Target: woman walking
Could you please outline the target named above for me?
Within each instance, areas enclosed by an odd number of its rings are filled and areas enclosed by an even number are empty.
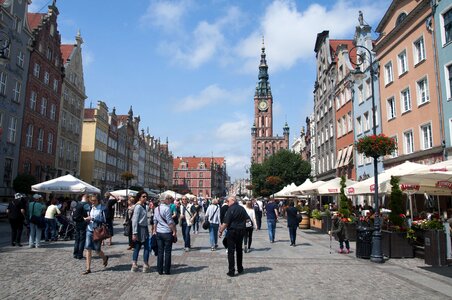
[[[148,273],[150,268],[148,263],[149,259],[149,234],[147,212],[146,208],[148,195],[146,192],[142,191],[136,194],[136,200],[137,204],[135,206],[132,219],[132,239],[134,243],[134,250],[133,254],[131,272],[138,272],[138,267],[137,263],[140,250],[143,245],[144,247],[143,260],[144,262],[143,273]]]
[[[251,221],[251,223],[247,222],[246,227],[244,238],[244,252],[246,253],[250,251],[252,242],[252,238],[253,230],[256,229],[257,231],[257,223],[254,209],[252,205],[252,201],[251,200],[247,200],[245,205],[245,209]]]
[[[193,208],[194,206],[195,212],[193,226],[193,232],[194,234],[198,234],[199,230],[200,214],[202,207],[201,205],[200,207],[198,200],[196,199],[194,199]]]
[[[127,211],[126,212],[126,216],[124,224],[127,230],[128,242],[129,248],[128,246],[127,250],[131,250],[134,248],[134,244],[132,238],[132,219],[136,201],[134,197],[133,196],[129,196],[128,203]]]
[[[23,199],[23,195],[19,193],[16,193],[14,198],[9,204],[6,211],[11,228],[11,245],[14,246],[18,245],[18,246],[22,247],[21,240],[22,234],[25,217],[25,208]]]
[[[100,204],[99,199],[95,196],[90,196],[91,207],[88,216],[83,219],[87,222],[89,222],[87,228],[85,248],[86,250],[86,271],[81,274],[86,275],[91,273],[90,267],[91,265],[92,253],[93,249],[102,259],[104,268],[108,265],[108,261],[109,257],[101,250],[101,240],[95,241],[93,239],[93,235],[94,229],[107,222],[106,221],[104,210],[104,206]]]
[[[212,204],[208,206],[205,216],[206,220],[208,220],[210,224],[209,229],[210,241],[211,251],[215,251],[218,247],[218,231],[220,223],[220,208],[218,204],[218,199],[212,199]]]
[[[39,194],[34,194],[33,197],[33,201],[29,203],[28,215],[30,220],[31,220],[33,216],[40,218],[42,218],[45,209],[44,205],[40,203],[40,199],[43,197]],[[40,243],[42,235],[42,226],[41,224],[37,224],[30,221],[29,223],[30,227],[29,246],[31,248],[35,247],[38,248],[40,247]]]

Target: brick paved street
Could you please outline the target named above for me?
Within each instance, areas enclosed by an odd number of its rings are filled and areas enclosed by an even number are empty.
[[[103,268],[99,259],[93,260],[92,273],[86,276],[80,275],[85,268],[85,261],[72,259],[72,241],[61,241],[50,244],[46,243],[38,249],[11,247],[6,243],[9,232],[8,223],[2,220],[0,224],[1,241],[0,260],[2,267],[0,282],[0,299],[272,299],[340,299],[365,299],[371,297],[375,299],[452,299],[452,268],[443,268],[439,270],[449,276],[440,275],[417,259],[390,260],[380,266],[355,257],[354,252],[348,255],[334,253],[330,254],[329,236],[309,230],[298,230],[297,247],[289,247],[289,235],[284,221],[277,224],[276,243],[270,245],[266,229],[254,233],[252,251],[244,255],[245,274],[231,278],[227,277],[227,260],[225,250],[211,252],[208,243],[208,232],[203,230],[197,235],[192,235],[194,249],[188,253],[183,252],[182,239],[179,232],[179,242],[174,246],[172,274],[160,276],[156,273],[155,257],[151,257],[152,273],[130,273],[131,251],[126,250],[127,239],[120,232],[122,219],[116,219],[115,224],[118,232],[114,239],[114,245],[103,248],[110,257],[108,268]],[[336,245],[333,240],[333,251]]]

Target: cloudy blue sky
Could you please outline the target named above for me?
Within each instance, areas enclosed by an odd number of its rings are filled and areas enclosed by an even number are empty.
[[[375,28],[389,5],[391,0],[317,0],[139,0],[127,1],[57,0],[60,15],[58,24],[63,43],[72,43],[79,29],[84,40],[83,53],[86,92],[88,96],[85,107],[95,106],[98,100],[104,100],[111,110],[115,106],[118,114],[126,114],[131,104],[135,114],[141,117],[142,128],[165,141],[168,136],[170,149],[175,156],[224,156],[232,179],[245,177],[245,168],[250,165],[250,129],[253,118],[253,96],[257,79],[262,35],[264,36],[274,101],[274,133],[281,135],[285,120],[289,124],[291,141],[298,136],[307,116],[313,111],[313,89],[315,78],[315,57],[313,49],[317,33],[329,29],[331,38],[353,38],[359,10],[363,10],[365,21]],[[45,12],[51,0],[33,0],[29,12]]]

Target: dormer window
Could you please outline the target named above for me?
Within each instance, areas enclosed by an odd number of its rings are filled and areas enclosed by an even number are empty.
[[[407,16],[407,14],[403,12],[403,13],[400,14],[397,18],[396,22],[396,26],[400,25],[404,20]]]

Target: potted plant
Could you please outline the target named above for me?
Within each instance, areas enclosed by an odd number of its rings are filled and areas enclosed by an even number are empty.
[[[310,229],[310,210],[309,206],[305,205],[303,206],[300,204],[298,204],[297,207],[298,212],[302,214],[302,220],[299,225],[299,228],[302,229]]]
[[[385,256],[392,258],[410,258],[414,257],[414,251],[412,239],[412,233],[409,229],[405,215],[403,214],[402,201],[403,194],[399,186],[399,180],[395,177],[391,177],[391,197],[389,205],[391,211],[388,218],[385,223],[382,232],[382,249]]]
[[[314,209],[313,211],[312,209],[310,223],[311,228],[322,230],[322,216],[321,212],[317,209]]]
[[[447,261],[446,260],[446,236],[444,232],[444,226],[441,220],[435,218],[430,220],[426,219],[418,220],[413,222],[411,230],[415,236],[417,244],[417,248],[419,248],[422,250],[424,258],[426,264],[437,266],[445,265]]]
[[[341,185],[339,199],[339,210],[338,210],[341,215],[345,225],[345,230],[347,231],[347,235],[345,236],[348,236],[350,241],[356,241],[356,231],[357,227],[356,223],[356,219],[351,213],[350,201],[349,200],[346,196],[345,194],[346,180],[345,176],[341,176],[341,180],[340,185]]]
[[[394,152],[397,148],[395,140],[396,139],[390,138],[383,134],[379,134],[377,135],[371,135],[365,136],[361,138],[356,142],[355,146],[358,152],[358,153],[362,153],[367,157],[379,158],[377,157],[388,155]]]

